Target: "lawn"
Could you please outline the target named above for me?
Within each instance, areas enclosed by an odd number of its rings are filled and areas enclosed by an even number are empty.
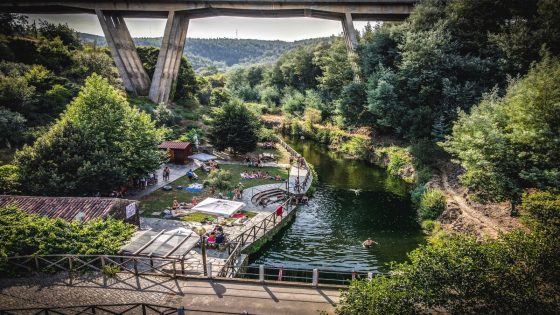
[[[199,193],[193,193],[182,190],[177,190],[175,187],[179,185],[183,186],[187,186],[191,183],[186,176],[184,176],[169,184],[174,187],[172,191],[165,191],[160,189],[145,197],[140,200],[140,210],[142,216],[151,216],[152,213],[162,211],[172,205],[174,198],[181,202],[190,202],[194,196],[200,201],[210,196],[209,188],[205,187],[203,191]],[[277,181],[265,179],[254,179],[246,180],[241,178],[240,174],[245,170],[257,170],[254,168],[250,168],[240,165],[220,165],[221,168],[230,171],[232,175],[232,183],[242,183],[245,189],[256,186],[265,184],[278,183]],[[280,175],[283,179],[287,179],[288,174],[288,170],[280,168],[265,167],[257,169],[263,172],[268,172],[271,176]],[[194,182],[203,183],[208,174],[197,169],[196,173],[200,178]],[[227,192],[224,191],[222,195],[227,196]]]

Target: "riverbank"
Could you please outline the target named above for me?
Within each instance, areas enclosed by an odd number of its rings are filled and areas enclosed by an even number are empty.
[[[413,186],[411,193],[412,200],[418,212],[418,219],[427,234],[431,234],[443,229],[448,232],[465,232],[481,238],[489,237],[494,238],[501,232],[506,232],[523,226],[518,219],[509,215],[509,205],[505,203],[481,204],[470,198],[468,190],[460,184],[458,178],[462,171],[457,165],[451,163],[441,150],[429,143],[417,143],[413,145],[396,139],[375,137],[369,130],[363,129],[351,133],[332,126],[326,126],[299,120],[276,120],[276,128],[285,134],[305,138],[328,146],[330,150],[343,154],[347,159],[367,161],[386,169],[389,174],[399,177]]]

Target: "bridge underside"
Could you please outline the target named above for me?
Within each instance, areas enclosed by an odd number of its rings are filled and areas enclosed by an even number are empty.
[[[140,96],[148,96],[153,102],[162,103],[168,102],[172,88],[177,76],[181,57],[183,52],[189,20],[218,16],[234,16],[258,18],[274,18],[307,17],[340,21],[350,56],[357,45],[357,37],[353,24],[353,20],[403,21],[410,13],[416,0],[340,0],[305,1],[297,0],[271,1],[264,0],[258,1],[253,0],[187,1],[183,0],[135,1],[71,1],[17,1],[13,0],[0,3],[0,12],[44,14],[63,14],[80,13],[97,14],[113,58],[128,92]],[[149,78],[142,66],[137,52],[123,18],[163,18],[167,19],[162,45],[153,78]],[[357,74],[357,66],[353,67]]]

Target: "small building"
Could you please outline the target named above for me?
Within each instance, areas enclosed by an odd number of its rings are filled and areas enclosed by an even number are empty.
[[[54,197],[32,196],[0,195],[0,207],[14,205],[23,211],[32,214],[42,215],[51,218],[59,218],[70,221],[75,220],[79,220],[85,222],[95,219],[112,217],[132,224],[139,225],[139,216],[136,202],[131,200],[116,198],[86,197]]]
[[[165,141],[159,145],[159,149],[166,150],[168,153],[169,159],[171,163],[180,164],[184,164],[187,162],[188,156],[192,155],[192,144],[189,142],[183,142]]]

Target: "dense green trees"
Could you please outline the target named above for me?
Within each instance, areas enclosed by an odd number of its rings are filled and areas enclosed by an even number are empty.
[[[13,206],[0,207],[0,224],[2,228],[0,232],[0,256],[9,257],[23,255],[74,254],[116,254],[125,241],[129,239],[135,231],[135,227],[120,220],[109,219],[105,220],[96,220],[83,224],[76,221],[70,222],[59,219],[52,219],[42,216],[28,214]],[[0,270],[2,270],[4,261],[0,259]]]
[[[219,150],[229,149],[236,153],[248,153],[256,148],[260,126],[260,121],[253,113],[249,111],[245,105],[237,101],[232,101],[222,106],[213,110],[211,116],[211,126],[208,135],[214,147]]]
[[[462,182],[470,188],[484,200],[499,201],[505,199],[511,199],[513,206],[518,200],[524,188],[535,188],[560,187],[560,146],[557,140],[560,135],[560,61],[556,58],[546,57],[544,61],[536,65],[523,79],[511,82],[506,95],[501,98],[494,93],[489,95],[468,114],[463,112],[453,128],[453,132],[444,145],[448,151],[458,157],[466,172],[461,178]]]
[[[129,178],[143,175],[158,168],[163,158],[157,147],[162,137],[162,132],[155,127],[149,116],[131,107],[121,93],[109,84],[107,80],[94,73],[86,82],[79,95],[72,102],[54,125],[31,146],[26,146],[16,154],[16,163],[19,167],[22,187],[25,192],[40,195],[92,195],[97,193],[108,194],[116,187],[125,183]]]
[[[535,193],[524,198],[523,207],[533,224],[533,233],[517,231],[502,235],[498,239],[481,242],[471,237],[459,235],[449,235],[439,239],[433,239],[431,243],[412,252],[409,256],[410,262],[393,266],[389,276],[377,276],[371,281],[364,280],[353,282],[348,291],[344,293],[337,310],[337,314],[418,314],[438,312],[457,314],[554,314],[560,305],[560,285],[558,271],[560,256],[558,219],[560,214],[559,196],[548,193]]]

